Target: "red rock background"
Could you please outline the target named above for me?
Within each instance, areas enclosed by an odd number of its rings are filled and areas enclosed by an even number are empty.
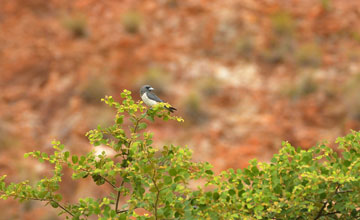
[[[8,180],[15,181],[30,179],[33,183],[49,172],[50,167],[30,159],[24,160],[23,153],[34,150],[51,152],[50,142],[54,139],[61,140],[73,153],[84,153],[92,149],[84,134],[98,124],[106,125],[112,121],[113,112],[99,101],[106,94],[119,99],[120,92],[125,88],[133,91],[134,98],[138,99],[138,88],[145,83],[156,87],[158,95],[179,109],[177,114],[185,118],[184,124],[158,122],[147,128],[155,133],[156,144],[160,146],[168,143],[187,145],[194,150],[194,161],[210,161],[218,172],[224,169],[245,167],[250,159],[257,158],[261,161],[267,161],[280,148],[282,140],[288,140],[295,146],[308,148],[320,141],[327,140],[331,143],[337,137],[360,128],[360,77],[359,73],[360,43],[360,2],[356,0],[256,0],[211,0],[110,0],[104,1],[82,0],[0,0],[0,175],[8,174]],[[1,219],[58,219],[54,210],[43,207],[44,203],[36,202],[19,203],[9,200],[0,202],[2,209]],[[74,182],[68,174],[61,189],[66,196],[66,201],[77,201],[78,197],[106,195],[110,189],[105,186],[99,187],[86,181]]]

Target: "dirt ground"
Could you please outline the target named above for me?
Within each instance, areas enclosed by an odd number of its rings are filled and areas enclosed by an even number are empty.
[[[23,153],[34,150],[51,152],[51,140],[56,139],[65,144],[69,150],[75,153],[86,153],[92,149],[85,136],[86,132],[99,124],[106,125],[112,122],[114,112],[99,101],[106,95],[111,95],[119,101],[122,89],[132,90],[134,99],[139,99],[139,87],[143,84],[151,84],[158,95],[178,109],[176,114],[185,118],[185,124],[158,122],[147,127],[155,136],[155,145],[160,147],[165,144],[188,145],[194,152],[194,161],[211,161],[216,172],[229,168],[242,168],[247,166],[249,160],[256,158],[261,161],[268,161],[285,140],[296,146],[308,148],[326,140],[332,145],[337,137],[360,128],[360,1],[354,0],[256,0],[211,0],[109,0],[105,1],[85,0],[0,0],[0,175],[7,174],[10,181],[20,181],[28,179],[34,182],[49,173],[50,167],[30,159],[23,160]],[[0,201],[2,211],[1,219],[58,219],[55,211],[38,202],[18,203],[14,201]],[[98,187],[86,180],[74,182],[68,174],[61,189],[67,201],[76,201],[80,197],[104,195],[110,191],[106,186]]]

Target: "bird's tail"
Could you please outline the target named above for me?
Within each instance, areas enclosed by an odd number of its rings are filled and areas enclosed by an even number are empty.
[[[177,110],[176,108],[169,106],[171,107],[164,107],[172,113]]]

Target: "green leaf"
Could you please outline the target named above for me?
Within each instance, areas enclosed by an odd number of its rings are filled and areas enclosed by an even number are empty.
[[[212,170],[206,170],[205,173],[211,175],[213,175],[214,174]]]
[[[249,178],[245,178],[243,179],[244,183],[246,183],[248,185],[252,184],[251,183]]]
[[[238,193],[238,197],[241,197],[242,195],[245,191],[244,190],[240,190]]]
[[[320,199],[322,199],[322,200],[326,198],[327,193],[323,192],[325,193],[321,193],[320,195]]]
[[[176,176],[174,179],[174,182],[178,182],[184,179],[180,176]]]
[[[147,128],[147,124],[144,122],[141,123],[140,122],[138,126],[140,130],[146,129]]]
[[[274,188],[274,192],[278,194],[280,194],[282,191],[282,189],[280,185],[276,185]]]
[[[253,177],[253,173],[248,169],[245,168],[244,170],[244,174],[250,177]]]
[[[166,185],[170,185],[172,182],[172,178],[169,176],[164,176],[163,178],[164,182]]]
[[[251,169],[252,172],[256,177],[259,173],[259,169],[255,166],[254,165]]]
[[[44,197],[49,193],[46,191],[42,191],[38,193],[38,197],[42,199],[46,198]]]
[[[75,165],[78,161],[78,157],[75,155],[73,155],[72,157],[72,161]]]
[[[344,159],[349,160],[351,158],[351,154],[348,152],[343,152],[343,155]]]
[[[92,175],[93,180],[96,184],[97,185],[103,185],[105,182],[105,180],[102,176],[94,174],[95,175]]]
[[[127,218],[127,214],[123,213],[119,216],[119,220],[126,220]]]
[[[50,204],[53,208],[58,208],[58,203],[53,201],[51,201]]]
[[[175,168],[171,168],[169,171],[170,176],[176,176],[177,174],[177,170]]]
[[[308,153],[304,155],[302,161],[307,164],[308,163],[311,161],[312,161],[312,155],[309,153]]]
[[[239,181],[237,185],[237,189],[239,190],[243,189],[243,185],[241,181]]]
[[[351,165],[351,161],[347,160],[343,160],[345,161],[343,163],[345,167],[349,167]]]
[[[259,205],[255,207],[255,211],[258,212],[262,211],[263,209],[264,211],[264,207],[260,205]]]
[[[216,193],[213,193],[213,198],[216,202],[218,200],[220,196],[218,192],[214,192]]]
[[[56,194],[55,196],[54,194],[54,199],[59,202],[62,200],[62,196],[60,194]]]
[[[148,115],[146,118],[151,121],[154,122],[154,115]]]
[[[70,153],[71,152],[67,151],[65,152],[64,153],[64,160],[67,160],[70,155]]]
[[[154,193],[158,191],[157,190],[156,187],[152,186],[154,187],[150,187],[149,191]]]
[[[121,115],[117,118],[116,123],[119,124],[123,124],[124,115]]]
[[[236,192],[234,191],[236,190],[231,189],[228,191],[229,195],[233,196],[233,194],[234,196]]]

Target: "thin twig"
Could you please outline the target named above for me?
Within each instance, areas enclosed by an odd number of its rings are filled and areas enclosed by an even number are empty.
[[[120,199],[121,193],[122,192],[118,191],[116,201],[115,209],[116,213],[121,213],[129,211],[127,210],[118,210],[119,201]],[[145,117],[143,116],[138,119],[136,119],[136,123],[135,124],[133,133],[136,133],[138,129],[139,122]],[[128,143],[128,147],[129,149],[133,140],[132,138]],[[109,182],[104,178],[106,182],[107,181],[110,184],[115,188],[117,187],[113,185],[113,184]],[[120,188],[121,187],[122,187],[124,183],[124,180],[122,180]],[[124,156],[123,159],[125,159]]]
[[[57,204],[58,206],[59,207],[65,211],[65,212],[74,217],[74,214],[72,213],[63,206],[58,202],[52,199],[44,199],[33,197],[29,197],[19,196],[13,195],[13,197],[21,198],[22,199],[27,200],[42,201],[53,202]]]
[[[104,181],[111,185],[113,188],[118,188],[116,186],[104,177],[100,175],[102,179],[103,177]]]
[[[329,202],[324,202],[322,207],[318,213],[318,215],[316,216],[314,220],[315,220],[319,219],[322,215],[322,211],[323,212],[325,208],[328,203]]]
[[[340,213],[340,211],[336,211],[334,212],[326,213],[325,216],[330,215],[336,214]]]
[[[52,200],[50,201],[54,202],[62,209],[70,215],[74,217],[74,214],[73,214],[59,203],[56,201]]]
[[[157,220],[158,219],[157,212],[158,204],[160,193],[160,192],[157,188],[158,191],[157,192],[155,204],[154,210],[155,212],[155,219]]]
[[[122,192],[118,191],[117,196],[115,208],[116,213],[121,213],[125,211],[123,210],[118,210],[118,207],[121,193]],[[119,187],[122,187],[124,183],[124,178],[121,183],[121,186]]]
[[[102,178],[104,179],[104,181],[111,185],[114,189],[115,188],[117,187],[113,184],[111,182],[101,175],[97,174],[98,175]],[[88,175],[92,175],[93,173],[87,169],[85,168],[80,167],[80,170],[85,171]],[[74,169],[67,164],[68,163],[64,161],[60,161],[61,163],[66,165],[70,168],[74,170]]]
[[[143,119],[145,118],[141,116],[138,120],[137,118],[136,121],[133,133],[136,133],[138,129],[139,122]],[[130,148],[130,146],[133,140],[131,139],[128,143],[128,148]]]
[[[344,193],[353,192],[353,190],[346,190],[344,191],[339,191],[335,193],[337,194]]]
[[[116,201],[115,209],[116,213],[128,212],[127,211],[129,210],[118,210],[119,201],[120,199],[121,193],[122,192],[118,191]],[[135,124],[133,133],[136,133],[137,132],[139,123],[144,117],[140,117],[139,119],[136,119],[136,123]],[[129,149],[133,140],[132,138],[128,143],[128,147]],[[121,187],[122,187],[124,183],[124,180],[122,180],[120,188]],[[114,188],[116,188],[113,184],[109,182]],[[125,159],[124,156],[123,154],[123,159]],[[106,182],[106,179],[105,180]]]
[[[118,188],[116,186],[107,179],[101,175],[99,174],[95,174],[98,175],[102,178],[104,179],[104,181],[111,185],[113,188]],[[90,175],[94,174],[90,171],[84,168],[79,168],[82,170],[86,172]]]
[[[315,218],[314,220],[315,220],[319,219],[322,215],[323,212],[327,205],[328,204],[331,202],[327,201],[323,203],[323,205],[318,214]],[[341,185],[339,183],[336,187],[335,191],[335,195],[336,194],[340,192],[338,191]],[[330,214],[328,213],[324,215]]]
[[[122,192],[118,191],[117,196],[115,208],[116,213],[118,213],[118,206],[121,193]]]
[[[155,220],[157,220],[158,219],[157,212],[158,205],[159,199],[160,194],[161,190],[160,191],[156,183],[155,178],[156,173],[156,169],[154,169],[154,174],[152,178],[153,183],[155,188],[157,191],[156,198],[155,202],[154,207]]]

